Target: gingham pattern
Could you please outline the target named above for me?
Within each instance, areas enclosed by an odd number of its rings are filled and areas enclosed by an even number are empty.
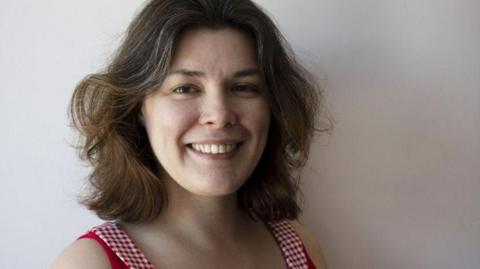
[[[154,267],[143,254],[140,250],[131,240],[125,232],[114,222],[107,222],[102,225],[92,228],[90,231],[96,234],[101,240],[105,242],[110,249],[131,269],[154,269]],[[268,224],[283,254],[289,269],[308,269],[307,259],[303,247],[301,240],[290,223],[286,220],[282,220],[275,222],[269,222]]]
[[[306,257],[301,239],[299,237],[296,233],[294,229],[288,221],[289,220],[282,220],[275,222],[270,222],[268,223],[275,238],[281,249],[286,260],[287,265],[289,269],[308,269],[307,257]]]
[[[132,242],[128,236],[116,223],[112,222],[107,222],[100,226],[94,227],[91,231],[103,240],[110,248],[129,268],[134,269],[154,269],[154,267],[143,254],[136,245]]]

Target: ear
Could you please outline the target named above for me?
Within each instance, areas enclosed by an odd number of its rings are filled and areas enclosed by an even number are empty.
[[[143,103],[138,111],[137,118],[138,116],[139,121],[142,126],[145,126],[144,110],[144,108]]]

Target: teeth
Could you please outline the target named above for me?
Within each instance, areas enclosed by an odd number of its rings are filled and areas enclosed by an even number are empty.
[[[219,153],[225,153],[226,151],[226,145],[219,145],[218,150]]]
[[[203,145],[204,152],[207,153],[211,153],[211,146],[209,145]]]
[[[218,152],[218,145],[211,145],[211,153],[213,154],[217,154]]]
[[[193,143],[192,146],[193,149],[200,152],[210,154],[219,154],[228,153],[232,151],[236,148],[237,144],[197,144]]]

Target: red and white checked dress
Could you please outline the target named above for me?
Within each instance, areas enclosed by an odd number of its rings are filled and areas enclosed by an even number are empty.
[[[93,228],[79,238],[89,238],[93,239],[99,243],[108,257],[111,263],[112,269],[154,269],[154,267],[127,235],[115,222],[107,222],[102,225]],[[308,255],[301,240],[290,223],[286,220],[275,222],[269,222],[267,225],[270,229],[283,254],[288,269],[316,269],[316,268]]]

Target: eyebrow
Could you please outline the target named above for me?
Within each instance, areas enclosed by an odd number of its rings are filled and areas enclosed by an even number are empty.
[[[170,75],[177,74],[178,74],[191,77],[205,77],[205,73],[200,71],[194,70],[182,69],[178,69],[171,72],[170,71]],[[239,78],[251,76],[260,76],[261,74],[260,70],[256,68],[251,68],[249,69],[241,70],[234,73],[232,77],[235,78]]]

